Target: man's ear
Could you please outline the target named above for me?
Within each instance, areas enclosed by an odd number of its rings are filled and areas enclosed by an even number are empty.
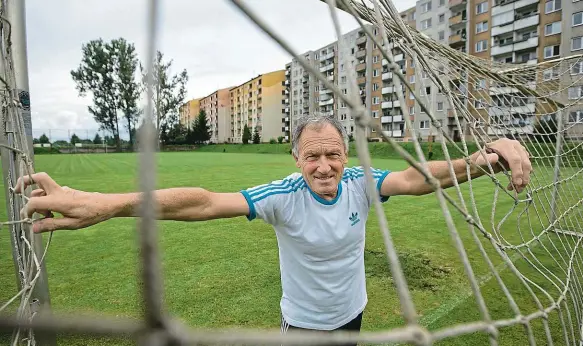
[[[296,167],[299,168],[300,168],[299,160],[297,156],[296,155],[292,153],[292,155],[296,163]]]

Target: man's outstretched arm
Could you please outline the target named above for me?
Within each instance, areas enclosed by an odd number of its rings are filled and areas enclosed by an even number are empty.
[[[518,141],[511,140],[503,138],[491,143],[487,147],[493,150],[485,156],[479,151],[472,154],[470,158],[470,175],[467,174],[467,162],[463,159],[452,160],[453,169],[458,183],[463,183],[469,180],[480,177],[489,171],[488,162],[496,174],[502,170],[500,163],[507,169],[511,170],[512,181],[508,186],[509,190],[516,189],[517,194],[521,192],[530,181],[530,175],[532,168],[527,151]],[[412,166],[405,170],[389,174],[385,179],[381,187],[382,196],[405,195],[424,195],[434,191],[433,187],[428,183],[423,175]],[[427,166],[431,174],[439,181],[442,188],[448,188],[454,185],[454,181],[451,176],[448,161],[430,161]]]
[[[23,211],[24,217],[31,217],[36,212],[46,217],[33,223],[33,232],[43,232],[61,229],[77,229],[84,228],[115,217],[132,217],[139,216],[139,208],[141,201],[142,193],[132,193],[110,194],[94,193],[76,190],[60,186],[47,173],[35,173],[32,178],[39,188],[32,192],[31,197]],[[249,207],[243,195],[239,193],[216,193],[201,188],[194,187],[190,188],[172,188],[157,190],[153,192],[157,207],[157,219],[164,220],[189,221],[195,221],[244,216],[249,213]],[[18,181],[15,192],[20,194],[22,182],[25,187],[31,185],[30,177],[26,176]],[[62,218],[53,218],[53,212],[61,214]]]

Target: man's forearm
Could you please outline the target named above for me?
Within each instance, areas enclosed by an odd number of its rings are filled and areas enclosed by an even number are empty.
[[[192,187],[184,188],[172,188],[153,191],[153,196],[155,200],[156,210],[156,218],[162,220],[193,221],[206,220],[211,217],[210,211],[211,203],[211,193],[205,189]],[[104,195],[109,205],[109,214],[113,217],[135,217],[140,216],[140,211],[143,193],[128,193],[124,194],[112,194]]]
[[[445,189],[454,185],[454,181],[451,176],[448,161],[428,161],[428,169],[432,176],[439,180],[441,187]],[[422,195],[430,193],[434,191],[433,187],[428,183],[423,175],[414,168],[412,167],[408,169],[411,170],[410,178],[412,182],[413,190],[412,194],[417,195]],[[467,172],[467,162],[463,159],[452,160],[453,169],[458,183],[462,183],[468,181],[469,179]],[[473,165],[470,168],[470,175],[472,179],[476,178],[484,174]]]

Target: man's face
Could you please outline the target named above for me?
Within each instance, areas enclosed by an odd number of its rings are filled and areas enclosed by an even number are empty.
[[[297,167],[301,169],[303,176],[311,190],[326,200],[330,200],[335,197],[343,174],[344,166],[347,162],[347,158],[342,137],[332,125],[327,124],[318,128],[314,127],[309,127],[305,128],[299,140],[298,157],[295,157]]]

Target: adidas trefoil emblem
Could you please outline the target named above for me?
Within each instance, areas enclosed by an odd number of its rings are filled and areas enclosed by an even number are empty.
[[[360,221],[359,216],[358,218],[358,213],[353,212],[349,218],[349,219],[351,222],[351,226],[353,226]]]

